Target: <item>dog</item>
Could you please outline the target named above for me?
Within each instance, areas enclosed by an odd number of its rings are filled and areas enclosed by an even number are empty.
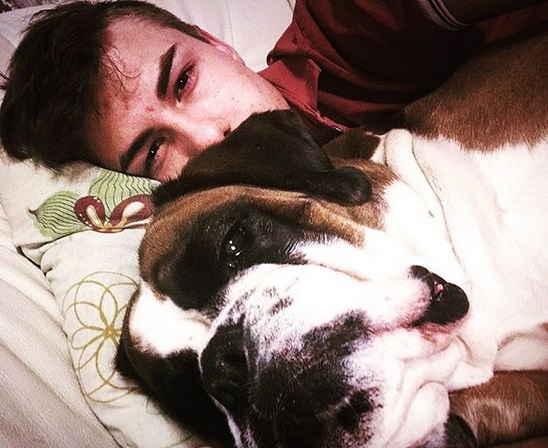
[[[252,116],[221,143],[198,155],[176,180],[163,184],[155,194],[157,212],[146,232],[139,251],[142,282],[126,313],[116,364],[122,374],[139,382],[177,421],[209,437],[211,445],[247,447],[428,447],[471,446],[548,434],[548,256],[544,253],[548,242],[546,177],[548,173],[547,33],[543,31],[475,58],[455,73],[441,88],[402,111],[402,127],[378,137],[365,133],[364,146],[347,144],[350,133],[321,150],[291,111],[275,111]]]

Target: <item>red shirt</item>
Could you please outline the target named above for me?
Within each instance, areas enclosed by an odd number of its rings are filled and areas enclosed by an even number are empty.
[[[292,22],[268,57],[269,66],[260,74],[279,89],[290,104],[304,116],[319,139],[325,141],[350,127],[367,126],[371,129],[382,131],[395,111],[432,90],[446,79],[457,66],[487,45],[548,20],[548,2],[469,26],[456,23],[434,7],[443,5],[441,0],[297,0]]]

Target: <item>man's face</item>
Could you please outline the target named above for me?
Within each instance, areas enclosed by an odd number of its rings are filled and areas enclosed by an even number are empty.
[[[243,64],[239,58],[227,48],[203,42],[174,29],[161,27],[155,23],[132,19],[122,19],[110,26],[106,33],[106,51],[99,77],[96,111],[88,121],[86,131],[97,163],[113,170],[150,177],[163,181],[176,177],[189,160],[205,148],[220,141],[252,113],[288,108],[286,101],[274,87]]]

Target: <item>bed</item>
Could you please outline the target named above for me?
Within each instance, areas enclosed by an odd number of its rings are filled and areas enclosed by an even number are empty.
[[[126,304],[137,284],[137,248],[145,225],[152,212],[149,196],[155,185],[153,181],[124,175],[81,163],[71,164],[60,175],[29,163],[9,161],[0,155],[0,360],[0,447],[94,447],[191,448],[205,446],[199,438],[170,421],[152,402],[116,373],[112,364]],[[235,47],[249,66],[257,70],[264,67],[265,56],[291,19],[293,0],[155,0],[154,2],[186,20],[197,24]],[[61,1],[1,0],[0,19],[0,70],[4,70],[30,16],[41,8]]]

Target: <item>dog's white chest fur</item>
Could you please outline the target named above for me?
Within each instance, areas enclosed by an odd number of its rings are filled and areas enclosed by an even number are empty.
[[[395,201],[387,217],[387,230],[409,240],[413,248],[429,267],[459,284],[466,290],[472,303],[470,316],[460,333],[466,349],[468,361],[456,375],[454,386],[459,387],[486,380],[493,366],[497,369],[548,368],[547,338],[548,304],[548,279],[543,273],[548,272],[548,229],[546,213],[548,209],[548,189],[539,187],[548,182],[544,175],[548,170],[548,141],[533,147],[514,147],[487,153],[463,150],[457,143],[442,139],[430,140],[411,136],[407,131],[396,130],[387,134],[377,158],[391,166],[420,199],[424,208],[413,220],[402,214],[402,198],[389,194],[388,201]]]

